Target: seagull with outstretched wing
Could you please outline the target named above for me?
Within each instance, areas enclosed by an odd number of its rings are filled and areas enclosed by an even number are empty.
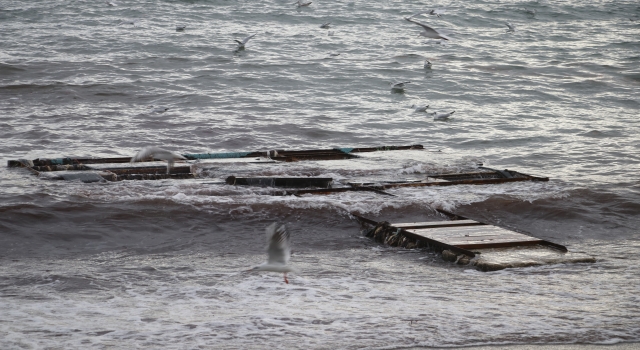
[[[277,223],[273,223],[266,228],[267,246],[267,251],[268,257],[267,262],[252,268],[247,272],[256,271],[265,271],[280,272],[284,273],[284,282],[288,284],[287,273],[296,271],[296,269],[289,265],[288,262],[291,254],[290,245],[290,235],[284,224],[278,227]]]
[[[434,29],[426,25],[419,22],[413,20],[412,17],[405,17],[405,20],[411,22],[420,26],[424,29],[424,31],[420,33],[420,35],[428,38],[449,40],[449,38],[443,34],[440,33]]]
[[[142,161],[149,158],[163,160],[167,160],[167,174],[170,174],[170,170],[173,166],[176,160],[186,160],[185,156],[154,146],[148,146],[150,147],[145,147],[138,152],[135,156],[131,158],[131,163]]]
[[[507,22],[504,24],[508,27],[507,32],[515,32],[515,26],[509,22]]]
[[[249,36],[248,36],[241,41],[237,40],[234,39],[235,42],[238,43],[238,49],[244,49],[248,41],[254,37],[257,33]]]

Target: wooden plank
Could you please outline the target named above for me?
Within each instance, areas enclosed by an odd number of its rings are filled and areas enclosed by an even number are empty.
[[[315,187],[330,188],[332,182],[332,178],[301,177],[289,177],[285,178],[275,177],[255,177],[249,178],[230,176],[224,181],[230,185],[256,186],[263,187],[287,187],[291,188],[302,187]]]
[[[492,235],[518,235],[525,236],[525,235],[512,231],[490,225],[470,225],[457,227],[455,226],[444,227],[435,229],[427,228],[419,228],[411,231],[418,231],[418,233],[422,233],[429,234],[431,231],[434,235],[457,236],[469,236]]]
[[[378,186],[372,186],[383,190],[387,189],[403,187],[414,187],[439,186],[466,185],[497,184],[512,182],[527,181],[548,181],[548,178],[533,178],[524,177],[520,178],[498,178],[476,179],[454,180],[450,180],[446,182],[431,182],[409,183],[405,183],[389,184]]]
[[[427,228],[406,230],[420,236],[425,237],[464,249],[475,249],[495,247],[503,247],[524,245],[539,244],[546,241],[537,238],[490,225],[478,225],[474,226],[447,227],[433,228]]]
[[[530,237],[508,236],[502,235],[486,235],[484,236],[462,236],[448,237],[437,237],[429,236],[431,237],[453,245],[462,244],[474,244],[474,242],[480,243],[495,242],[520,242],[539,241],[541,240],[536,238]]]
[[[417,144],[416,145],[404,146],[383,146],[368,148],[355,148],[351,149],[349,153],[356,152],[371,152],[380,151],[401,150],[402,150],[424,149],[423,145]]]
[[[432,228],[452,227],[469,226],[484,225],[486,224],[471,220],[458,220],[454,221],[446,221],[424,222],[402,223],[392,223],[391,225],[398,228],[402,228],[407,230],[411,229]]]
[[[449,227],[426,229],[416,229],[411,231],[419,234],[423,234],[435,237],[474,237],[493,236],[516,237],[522,237],[523,239],[530,236],[525,235],[512,231],[489,225],[477,225],[475,226]]]
[[[515,247],[519,247],[537,245],[545,245],[543,240],[539,240],[535,241],[510,242],[495,242],[487,243],[465,244],[455,245],[462,249],[479,249],[498,248]],[[565,247],[565,250],[559,249],[562,251],[567,251]]]

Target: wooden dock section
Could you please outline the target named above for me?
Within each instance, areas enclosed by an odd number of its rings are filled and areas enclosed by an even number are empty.
[[[384,191],[388,189],[408,187],[444,186],[472,184],[477,185],[524,181],[548,181],[548,177],[541,177],[525,174],[511,170],[499,170],[480,167],[476,170],[469,172],[438,174],[427,174],[423,180],[401,181],[381,181],[374,183],[352,181],[335,186],[330,178],[316,178],[240,177],[230,176],[225,183],[232,185],[272,187],[280,187],[285,189],[272,193],[276,195],[330,194],[351,191],[366,191],[389,196],[394,195]],[[122,163],[130,163],[131,157],[96,158],[86,157],[64,157],[62,158],[48,158],[8,160],[8,166],[25,168],[44,179],[71,180],[88,182],[134,180],[187,179],[197,178],[197,175],[189,164],[179,163],[167,174],[165,166],[158,165],[148,166],[127,166]],[[266,164],[277,162],[295,162],[299,161],[352,159],[359,153],[386,151],[421,150],[425,148],[421,145],[321,149],[311,150],[275,150],[265,151],[183,154],[187,161],[224,159],[258,157],[263,160],[257,163]],[[151,157],[139,163],[161,161]]]
[[[180,166],[172,167],[167,175],[166,167],[158,166],[129,166],[115,165],[132,162],[130,157],[95,158],[91,157],[63,157],[59,158],[20,159],[7,161],[8,167],[22,167],[37,175],[50,172],[58,172],[60,174],[41,176],[46,179],[69,180],[77,180],[85,182],[134,180],[187,179],[196,177],[190,166]],[[344,148],[305,150],[274,150],[262,151],[182,154],[188,160],[208,160],[239,158],[262,158],[266,160],[259,163],[290,162],[317,160],[336,160],[358,158],[354,153],[401,150],[418,150],[425,149],[421,144],[402,146],[386,146],[355,148]],[[293,188],[305,187],[303,183],[310,180],[301,180],[297,182],[293,180],[271,179],[256,179],[240,178],[233,184],[240,185],[256,185],[269,186],[269,184],[286,187],[291,184]],[[157,162],[161,160],[150,157],[139,162]],[[319,186],[313,185],[308,187],[329,187],[325,180],[325,185]]]
[[[242,152],[205,153],[185,154],[182,155],[189,160],[217,159],[263,157],[277,161],[290,162],[309,160],[325,160],[348,159],[358,157],[352,153],[400,150],[417,150],[424,149],[423,145],[415,144],[417,145],[397,146],[385,146],[353,148],[339,148],[315,150],[270,150],[264,151]],[[103,158],[81,157],[63,157],[61,158],[40,158],[32,160],[27,160],[21,159],[8,161],[8,167],[23,167],[27,166],[36,167],[50,167],[49,169],[43,168],[39,171],[71,170],[65,167],[57,168],[57,166],[71,165],[80,166],[87,164],[106,164],[129,163],[132,157],[117,157]],[[142,161],[150,162],[160,160],[156,159],[150,158]],[[78,170],[87,170],[85,169],[75,169]]]
[[[303,195],[307,194],[326,195],[351,191],[370,191],[385,195],[394,196],[384,191],[389,189],[411,187],[447,186],[460,185],[479,185],[496,184],[525,181],[549,181],[549,177],[543,177],[525,174],[512,170],[498,170],[484,167],[480,167],[483,171],[464,172],[452,174],[430,174],[426,175],[424,180],[416,181],[398,181],[388,182],[382,181],[378,183],[349,182],[347,187],[340,187],[313,189],[309,189],[291,190],[277,193],[276,195]]]
[[[594,258],[585,254],[569,253],[565,246],[527,235],[462,217],[441,210],[448,216],[458,218],[458,220],[425,222],[399,223],[377,222],[356,214],[352,214],[361,224],[371,227],[364,231],[366,236],[389,246],[398,246],[410,249],[428,247],[442,254],[443,259],[462,265],[471,265],[482,271],[491,271],[514,267],[522,267],[556,263],[596,262]]]

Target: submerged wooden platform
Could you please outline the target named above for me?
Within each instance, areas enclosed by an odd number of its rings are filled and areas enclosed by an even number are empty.
[[[462,265],[471,265],[483,271],[492,271],[512,267],[522,267],[555,263],[595,262],[594,258],[584,254],[570,253],[565,246],[527,235],[455,215],[444,211],[440,211],[444,214],[457,220],[402,223],[377,222],[355,214],[351,214],[363,224],[372,227],[365,231],[365,235],[383,244],[408,248],[417,248],[428,247],[441,253],[444,260],[455,262]]]
[[[85,182],[133,180],[182,179],[187,179],[197,177],[190,166],[176,166],[171,168],[168,175],[165,166],[108,166],[114,164],[130,163],[131,157],[92,158],[94,157],[63,157],[59,158],[20,159],[7,161],[8,167],[19,167],[26,168],[34,174],[55,172],[59,174],[43,176],[48,179],[71,180],[79,180]],[[257,158],[265,160],[257,163],[292,162],[314,160],[336,160],[358,158],[354,153],[401,150],[418,150],[425,149],[421,144],[402,146],[387,146],[352,148],[344,148],[305,150],[275,150],[248,152],[235,152],[182,154],[188,160],[222,159],[241,158]],[[240,178],[233,184],[244,185],[253,185],[260,184],[265,187],[272,183],[278,186],[286,186],[286,184],[294,184],[295,181],[266,179],[257,180],[253,179],[244,180]],[[137,163],[148,162],[157,162],[161,160],[150,157]],[[316,186],[303,186],[304,180],[291,187],[297,188],[304,187],[318,187]],[[320,187],[329,187],[328,184]]]
[[[393,180],[372,182],[360,181],[345,182],[336,185],[331,178],[307,177],[303,178],[283,177],[243,177],[229,176],[225,182],[230,185],[272,187],[285,188],[271,194],[277,195],[331,194],[352,191],[367,191],[383,195],[394,196],[384,190],[395,188],[408,187],[445,186],[471,184],[495,184],[520,181],[548,181],[548,178],[525,174],[511,170],[500,170],[480,167],[473,171],[456,173],[428,174],[422,180]],[[195,167],[180,162],[167,173],[166,167],[161,165],[143,166],[127,166],[122,164],[132,161],[129,157],[102,158],[80,157],[64,157],[62,158],[48,158],[8,160],[8,166],[26,168],[31,172],[45,179],[60,180],[71,180],[87,182],[134,180],[187,179],[197,178]],[[279,150],[244,152],[182,154],[189,160],[247,158],[258,157],[259,162],[244,160],[244,162],[265,164],[279,162],[290,162],[310,160],[325,160],[348,159],[357,157],[354,153],[385,151],[420,150],[425,149],[421,144],[402,146],[387,146],[356,148],[344,148],[305,150]],[[151,157],[139,163],[161,161]]]
[[[409,150],[424,149],[423,145],[415,144],[417,145],[397,146],[389,146],[342,148],[311,150],[270,150],[264,151],[242,152],[202,153],[186,154],[182,154],[187,160],[210,159],[247,158],[265,157],[277,161],[291,162],[307,160],[325,160],[348,159],[358,157],[352,153],[357,153],[398,150]],[[77,166],[74,170],[89,170],[82,165],[89,164],[106,164],[129,163],[132,157],[115,157],[105,158],[83,157],[63,157],[59,158],[40,158],[32,160],[27,160],[21,159],[8,161],[8,167],[21,167],[30,166],[34,168],[39,167],[49,167],[49,169],[41,168],[37,171],[72,170],[67,167],[56,167],[66,165]],[[159,161],[161,160],[150,158],[142,161],[144,162]]]

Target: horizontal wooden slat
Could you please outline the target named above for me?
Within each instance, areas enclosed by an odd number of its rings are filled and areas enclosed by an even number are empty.
[[[474,225],[476,226],[441,227],[410,229],[407,231],[423,237],[438,241],[454,246],[465,249],[475,249],[491,247],[499,247],[525,245],[535,244],[544,242],[543,240],[490,225]]]
[[[536,241],[540,241],[540,239],[529,237],[501,236],[485,236],[481,237],[451,237],[438,239],[449,244],[455,245],[460,244],[472,244],[475,242],[479,243],[496,242],[521,242]]]
[[[446,221],[424,222],[402,223],[394,223],[390,225],[398,228],[409,229],[431,228],[448,227],[472,226],[481,225],[485,225],[485,224],[472,220],[456,220],[452,221]]]
[[[464,244],[456,245],[456,247],[463,249],[480,249],[495,248],[514,247],[529,246],[541,244],[544,245],[546,241],[542,240],[536,240],[532,241],[507,242],[474,243],[476,244]],[[566,249],[562,251],[566,251]]]

